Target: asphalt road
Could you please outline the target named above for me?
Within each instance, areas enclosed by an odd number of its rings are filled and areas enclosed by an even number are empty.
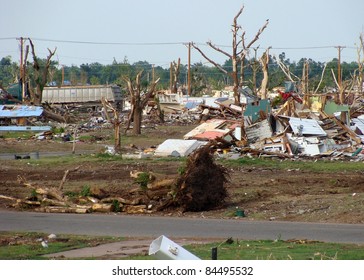
[[[162,234],[170,238],[176,237],[193,238],[234,238],[251,240],[300,239],[345,243],[364,243],[364,225],[307,223],[268,221],[250,221],[244,218],[233,220],[190,218],[173,217],[137,216],[89,214],[55,214],[28,212],[0,211],[0,231],[28,231],[61,234],[76,234],[98,236],[102,235],[109,236],[135,236],[156,238]]]

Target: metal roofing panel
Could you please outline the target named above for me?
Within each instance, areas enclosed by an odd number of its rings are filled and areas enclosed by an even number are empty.
[[[364,133],[364,119],[360,118],[356,118],[352,119],[352,120],[357,128],[363,133]]]
[[[40,116],[43,112],[43,108],[39,106],[35,106],[17,105],[0,105],[0,118],[11,118],[32,117],[36,117]]]
[[[270,125],[267,119],[249,126],[245,128],[248,140],[249,143],[253,143],[260,140],[271,137],[273,133]]]
[[[169,139],[168,139],[159,145],[155,151],[155,156],[168,156],[172,155],[173,152],[177,152],[180,156],[187,156],[195,150],[206,143],[201,141],[193,140],[170,139]]]
[[[327,134],[322,128],[319,124],[318,121],[311,119],[304,119],[290,117],[289,123],[293,131],[296,135],[312,135],[323,136],[327,136]]]

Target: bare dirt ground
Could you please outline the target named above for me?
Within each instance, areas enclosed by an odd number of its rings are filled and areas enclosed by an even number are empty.
[[[230,219],[268,220],[341,223],[364,224],[364,171],[351,171],[343,170],[337,173],[327,172],[312,172],[296,169],[284,169],[278,168],[281,161],[277,160],[277,168],[254,167],[250,166],[229,167],[230,182],[227,183],[228,197],[222,207],[208,211],[200,212],[182,212],[178,209],[166,209],[163,211],[140,215],[181,216]],[[129,196],[129,190],[137,187],[129,173],[134,170],[154,172],[170,176],[176,176],[182,163],[178,161],[152,160],[112,161],[95,161],[85,160],[82,151],[87,151],[87,154],[100,152],[106,144],[111,145],[110,131],[95,131],[83,134],[88,140],[77,143],[76,152],[73,160],[63,160],[59,156],[56,164],[45,164],[40,161],[26,159],[16,160],[12,157],[8,159],[0,159],[0,195],[9,196],[23,199],[30,196],[30,189],[24,187],[16,180],[19,175],[35,186],[50,187],[55,187],[59,186],[65,171],[77,168],[77,171],[70,172],[63,188],[64,192],[80,192],[84,186],[96,187],[105,191],[110,196]],[[65,152],[70,153],[73,144],[55,140],[11,139],[0,138],[0,155],[25,154],[39,150],[41,159],[50,153]],[[160,127],[156,129],[144,130],[144,135],[134,139],[123,138],[123,153],[139,151],[157,145],[169,138],[182,139],[180,138],[194,126],[168,127]],[[81,258],[98,254],[97,258],[106,259],[125,257],[131,254],[146,254],[147,246],[135,246],[132,240],[115,245],[111,244],[116,251],[111,252],[108,245],[61,253],[50,258]],[[0,209],[19,211],[34,211],[34,209],[15,209],[10,206],[15,202],[0,198]],[[246,217],[237,217],[237,209],[243,210]],[[150,239],[142,241],[148,246]],[[224,165],[224,161],[217,162]],[[123,212],[119,215],[128,215]]]
[[[315,222],[364,223],[364,171],[351,171],[343,170],[337,173],[327,172],[318,173],[295,169],[285,169],[243,166],[233,168],[229,167],[230,181],[227,186],[229,196],[223,206],[218,209],[201,212],[182,212],[177,209],[170,209],[146,215],[192,216],[222,218],[236,218],[237,207],[245,213],[245,219],[258,220],[302,221]],[[24,198],[30,195],[30,190],[18,183],[17,178],[20,174],[29,182],[37,186],[52,187],[59,186],[66,169],[72,170],[78,166],[78,171],[70,172],[63,188],[64,192],[79,192],[85,186],[96,187],[104,190],[111,196],[125,196],[131,188],[137,187],[130,175],[130,171],[135,170],[146,172],[150,171],[168,176],[177,175],[182,162],[159,160],[106,161],[100,162],[84,160],[79,151],[98,152],[107,144],[112,144],[111,137],[113,131],[107,130],[84,132],[82,136],[87,140],[77,143],[75,159],[71,161],[62,161],[61,156],[58,163],[51,166],[44,164],[38,164],[36,160],[17,159],[0,160],[0,195]],[[159,144],[168,138],[182,139],[183,135],[196,126],[192,125],[175,126],[165,126],[149,129],[144,127],[142,136],[135,138],[122,138],[124,153],[145,149]],[[36,151],[45,152],[71,151],[72,144],[54,140],[14,139],[0,138],[0,154],[12,154]],[[12,201],[0,199],[0,209],[11,209]],[[277,168],[281,162],[277,159]],[[217,163],[224,164],[224,160]]]

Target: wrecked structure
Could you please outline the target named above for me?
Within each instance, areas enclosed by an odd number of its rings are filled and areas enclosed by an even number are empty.
[[[310,156],[317,157],[349,155],[360,156],[364,137],[364,112],[361,98],[352,94],[347,96],[348,104],[338,104],[335,98],[335,94],[307,94],[303,96],[295,95],[287,96],[281,106],[273,108],[269,99],[258,100],[238,106],[233,104],[233,100],[215,101],[216,106],[211,106],[204,104],[200,104],[197,109],[191,110],[190,114],[199,115],[194,119],[200,119],[200,124],[182,138],[186,140],[211,141],[217,141],[225,148],[224,153],[228,150],[261,155],[284,157]]]
[[[43,108],[39,106],[14,105],[13,105],[0,105],[0,131],[46,131],[51,130],[51,126],[41,126],[32,124],[33,119],[37,120],[42,116],[43,112]]]

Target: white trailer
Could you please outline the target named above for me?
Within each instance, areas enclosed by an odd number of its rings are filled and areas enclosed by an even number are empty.
[[[68,104],[83,105],[100,103],[103,96],[109,101],[122,106],[123,100],[122,92],[120,87],[116,85],[95,85],[91,86],[73,86],[51,87],[45,87],[43,90],[42,102],[47,102],[51,104]]]

